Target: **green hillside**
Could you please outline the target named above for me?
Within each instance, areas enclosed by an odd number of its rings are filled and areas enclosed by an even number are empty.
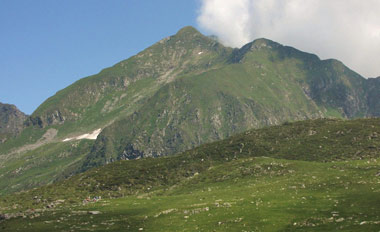
[[[65,124],[63,131],[72,132],[80,128],[85,130],[102,127],[119,116],[125,116],[135,111],[158,89],[178,76],[189,72],[198,73],[211,68],[223,60],[231,49],[224,47],[214,40],[202,35],[193,28],[189,27],[181,30],[175,35],[162,40],[129,59],[120,62],[109,68],[102,70],[99,74],[82,79],[62,90],[47,100],[32,114],[31,123],[43,126]],[[203,57],[198,56],[198,52],[203,52]]]
[[[88,154],[93,143],[93,141],[86,140],[82,141],[76,141],[64,143],[49,143],[33,150],[29,150],[22,153],[12,154],[11,158],[1,160],[2,163],[0,167],[0,196],[5,194],[23,190],[51,183],[54,181],[70,176],[74,173],[81,167],[83,158]]]
[[[259,39],[233,52],[228,61],[222,67],[204,72],[196,75],[185,75],[161,88],[138,111],[124,119],[115,122],[103,130],[96,143],[83,168],[97,166],[120,159],[134,159],[140,157],[158,156],[172,154],[189,149],[204,143],[218,140],[251,128],[258,128],[269,125],[277,125],[287,121],[294,121],[317,118],[353,118],[369,116],[376,116],[378,91],[373,86],[367,92],[366,87],[370,81],[361,77],[336,60],[321,61],[314,55],[302,52],[265,39]]]
[[[320,60],[317,56],[265,39],[258,39],[238,49],[225,47],[212,38],[203,35],[191,27],[185,27],[176,34],[160,41],[141,52],[102,71],[95,75],[81,79],[47,99],[28,119],[22,132],[17,137],[0,144],[0,165],[4,170],[0,176],[0,186],[8,186],[0,190],[0,194],[28,188],[51,182],[57,179],[117,160],[164,156],[171,155],[251,129],[280,124],[284,122],[320,118],[346,118],[375,117],[380,115],[379,93],[380,79],[365,79],[336,60]],[[96,141],[86,144],[80,154],[72,153],[71,144],[62,140],[90,133],[99,128],[102,130]],[[75,157],[75,165],[71,166],[72,159],[57,159],[54,166],[48,166],[48,174],[44,178],[30,181],[31,173],[38,172],[39,165],[44,165],[62,152],[70,153],[69,157]],[[20,161],[20,157],[25,160],[34,160],[32,166],[28,162]]]
[[[0,227],[5,231],[37,231],[45,230],[140,231],[332,231],[376,231],[380,229],[379,192],[380,119],[336,120],[319,119],[292,123],[255,130],[250,130],[221,141],[203,145],[197,148],[174,156],[115,162],[99,168],[95,168],[55,184],[3,197],[0,202],[0,214],[7,219],[0,222]],[[102,196],[101,200],[96,203],[87,203],[82,200],[89,197]]]
[[[45,161],[57,155],[54,151],[71,153],[70,144],[61,144],[63,139],[76,136],[93,131],[99,128],[103,128],[119,118],[127,117],[141,107],[160,88],[175,79],[178,75],[190,72],[199,73],[212,68],[225,60],[227,55],[233,49],[224,47],[212,39],[204,36],[189,26],[181,30],[175,35],[164,39],[134,56],[100,72],[96,75],[81,79],[45,101],[27,120],[25,130],[17,137],[9,140],[5,143],[0,145],[0,166],[5,167],[4,175],[0,176],[0,184],[8,187],[0,189],[0,193],[36,186],[52,181],[57,177],[61,177],[66,175],[66,163],[59,164],[65,168],[53,168],[48,172],[53,171],[50,179],[30,181],[26,172],[18,172],[17,176],[9,174],[17,170],[30,170],[38,169],[38,165],[29,166],[26,162],[20,162],[19,158],[38,157],[42,160],[35,160],[36,164],[44,165]],[[58,132],[47,140],[43,136],[51,128]],[[87,148],[79,157],[83,158],[91,149]],[[11,181],[11,185],[5,180],[5,174]],[[71,173],[79,171],[70,168]],[[197,54],[202,51],[203,57]],[[17,184],[17,188],[11,187]]]
[[[4,143],[5,142],[10,138],[11,138],[20,134],[23,129],[23,124],[27,117],[24,113],[17,109],[17,107],[13,105],[5,104],[4,104],[0,102],[0,144]]]

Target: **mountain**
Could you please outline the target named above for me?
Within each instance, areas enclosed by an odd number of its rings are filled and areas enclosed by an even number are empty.
[[[176,34],[160,41],[139,53],[108,68],[95,75],[81,79],[47,99],[25,122],[26,128],[15,138],[9,140],[0,147],[0,194],[12,192],[48,183],[88,169],[122,159],[133,159],[171,155],[251,129],[280,124],[286,122],[320,118],[343,118],[376,117],[380,115],[379,94],[379,78],[366,80],[337,60],[321,60],[315,55],[303,52],[267,39],[258,39],[238,49],[225,47],[213,38],[205,36],[192,27],[185,27]],[[76,138],[91,138],[96,140],[81,141]]]
[[[0,166],[5,168],[0,169],[0,193],[7,193],[45,184],[69,175],[79,170],[78,166],[90,149],[88,147],[93,141],[83,142],[68,139],[91,133],[133,113],[143,105],[160,88],[170,82],[179,75],[185,75],[190,72],[201,72],[221,64],[220,59],[227,59],[227,55],[231,49],[222,46],[214,40],[200,34],[194,28],[188,27],[181,30],[174,36],[166,38],[134,56],[100,72],[99,74],[82,79],[67,87],[45,101],[27,120],[25,130],[16,138],[0,146]],[[203,58],[198,55],[202,49],[204,53]]]
[[[369,114],[373,116],[379,116],[380,114],[380,100],[379,102],[380,96],[380,77],[376,77],[378,78],[371,78],[367,80],[367,85],[366,87],[367,91],[367,95],[368,105],[372,107],[369,108]]]
[[[123,230],[138,231],[175,231],[182,230],[191,231],[196,228],[200,231],[285,231],[378,231],[380,223],[379,194],[380,188],[378,182],[380,166],[380,119],[333,120],[329,119],[318,119],[291,123],[252,130],[172,156],[115,162],[80,174],[54,184],[3,197],[0,203],[0,227],[2,231],[81,230],[104,231],[119,231]]]
[[[222,59],[222,64],[209,70],[199,73],[192,73],[179,77],[162,87],[140,108],[131,115],[112,124],[104,129],[97,140],[92,151],[84,164],[84,169],[100,165],[120,159],[134,159],[144,157],[168,155],[189,149],[204,143],[222,139],[251,128],[258,128],[269,125],[275,125],[283,122],[327,117],[350,118],[379,116],[378,93],[379,87],[373,83],[379,80],[367,80],[351,70],[336,60],[321,60],[316,56],[274,42],[266,39],[259,39],[246,45],[240,49],[235,49],[227,56],[227,60]]]
[[[130,114],[136,110],[161,87],[172,81],[177,77],[189,73],[199,73],[207,70],[225,60],[229,50],[213,40],[202,35],[193,28],[188,27],[180,30],[176,35],[164,39],[134,56],[100,72],[96,75],[82,79],[67,88],[60,91],[55,95],[44,102],[32,115],[30,120],[32,124],[36,124],[42,127],[46,126],[72,123],[71,127],[88,129],[88,127],[96,128],[105,125],[116,118]],[[201,52],[205,53],[202,57],[197,54]]]
[[[0,144],[4,142],[10,137],[18,135],[23,129],[23,124],[27,117],[24,113],[19,110],[16,106],[8,104],[4,104],[0,102]]]

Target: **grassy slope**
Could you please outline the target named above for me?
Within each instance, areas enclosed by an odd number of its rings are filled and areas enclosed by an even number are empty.
[[[19,218],[0,223],[0,227],[5,231],[34,231],[67,230],[118,231],[122,230],[135,231],[142,227],[146,231],[309,231],[375,231],[379,230],[380,212],[377,206],[380,202],[378,195],[379,187],[375,174],[380,165],[378,161],[370,160],[329,163],[315,163],[264,158],[234,160],[227,165],[216,166],[210,171],[205,172],[179,185],[164,193],[124,197],[119,199],[103,200],[98,203],[71,207],[58,207],[54,210],[41,213],[42,216],[34,218]],[[90,216],[85,212],[94,210],[101,211],[101,214]]]
[[[28,208],[39,208],[58,199],[66,199],[65,203],[50,211],[31,214],[24,219],[20,218],[11,219],[0,224],[5,231],[9,230],[32,231],[58,229],[64,230],[77,229],[118,231],[125,229],[133,231],[143,228],[148,231],[281,231],[332,231],[336,230],[349,231],[371,231],[378,230],[380,226],[380,212],[376,206],[380,203],[378,177],[380,166],[379,154],[380,142],[380,119],[367,119],[350,121],[328,120],[317,120],[293,123],[246,132],[222,141],[204,145],[179,155],[170,157],[116,162],[101,168],[96,168],[62,182],[4,198],[1,202],[1,208],[3,212],[17,211]],[[98,203],[83,205],[78,203],[87,196],[103,195],[103,200]],[[100,210],[102,214],[89,216],[86,212],[92,210]],[[36,203],[35,196],[45,203]]]
[[[10,158],[4,161],[3,162],[0,171],[0,178],[5,181],[0,181],[0,195],[35,187],[50,183],[57,179],[60,179],[75,172],[81,164],[82,159],[84,158],[89,151],[93,141],[86,140],[82,141],[78,141],[61,143],[50,143],[42,146],[34,150],[28,151],[22,155],[18,155],[14,158]]]
[[[55,143],[23,155],[26,159],[34,154],[39,153],[40,161],[35,160],[35,162],[41,164],[45,163],[45,157],[51,157],[51,150],[61,150],[63,145],[59,145],[62,139],[89,132],[99,128],[103,128],[117,119],[128,116],[139,109],[158,89],[179,75],[192,72],[198,73],[216,66],[222,62],[232,49],[224,47],[215,41],[202,35],[192,28],[184,28],[175,35],[159,42],[134,56],[100,72],[99,74],[82,79],[62,90],[44,102],[33,114],[31,119],[36,125],[27,127],[21,135],[0,145],[0,164],[10,172],[28,168],[29,164],[13,159],[9,160],[9,153],[27,144],[35,144],[50,127],[58,130],[58,135],[50,142]],[[12,177],[12,185],[19,184],[20,188],[28,186],[33,188],[32,182],[39,186],[38,181],[42,181],[40,184],[52,181],[47,179],[43,181],[38,178],[34,182],[27,179],[31,176],[22,171],[17,178]],[[56,174],[46,175],[50,178],[61,175],[63,170],[55,169]],[[0,185],[4,186],[8,185],[6,179],[1,179]],[[3,188],[0,192],[6,192],[17,188]],[[62,166],[66,165],[65,161],[58,159],[57,163],[62,162]],[[202,56],[197,55],[202,52]],[[85,153],[89,152],[90,148]]]
[[[202,35],[193,28],[188,27],[181,30],[176,34],[155,44],[136,55],[103,70],[98,74],[84,78],[61,90],[41,104],[31,116],[29,123],[45,127],[38,134],[42,134],[46,127],[53,127],[58,130],[58,138],[62,139],[69,136],[87,133],[96,129],[102,128],[116,120],[127,116],[138,110],[159,88],[182,74],[191,73],[199,73],[222,64],[232,49],[224,47],[214,40]],[[30,131],[0,146],[0,153],[4,153],[9,151],[8,147],[12,148],[35,142],[41,137],[29,138]],[[197,54],[203,52],[202,57]]]
[[[122,158],[135,158],[141,156],[155,156],[171,154],[189,149],[206,142],[211,142],[253,128],[279,124],[285,121],[293,121],[324,117],[342,117],[347,116],[340,112],[340,107],[333,108],[326,104],[316,104],[305,92],[309,75],[307,69],[303,68],[311,60],[319,64],[320,60],[314,56],[299,51],[295,54],[283,55],[282,49],[291,49],[281,47],[277,49],[261,49],[247,52],[231,64],[196,75],[186,75],[163,87],[137,111],[137,114],[116,122],[104,130],[96,144],[96,148],[88,159],[87,166],[91,167]],[[324,70],[325,66],[317,67]],[[343,77],[333,77],[338,79]]]
[[[134,112],[144,103],[144,99],[151,97],[153,93],[173,78],[174,79],[180,74],[191,72],[202,72],[221,62],[231,49],[225,48],[215,41],[202,35],[193,28],[189,27],[181,30],[175,35],[161,41],[155,44],[136,55],[126,60],[120,62],[109,68],[102,70],[99,74],[82,79],[62,90],[42,104],[38,108],[32,115],[33,118],[40,118],[45,126],[51,124],[59,124],[62,122],[49,122],[49,118],[58,111],[64,118],[65,124],[59,132],[62,134],[84,130],[95,129],[99,127],[103,127],[111,121]],[[197,55],[201,50],[204,54],[201,58]],[[66,121],[70,123],[66,126]]]
[[[9,140],[5,143],[0,145],[0,155],[4,155],[17,148],[27,144],[32,144],[39,140],[47,130],[49,128],[46,128],[42,129],[36,126],[32,126],[34,127],[29,127],[24,129],[21,134],[17,137]]]

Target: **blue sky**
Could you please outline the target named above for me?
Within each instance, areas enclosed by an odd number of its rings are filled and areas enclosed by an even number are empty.
[[[81,78],[97,73],[101,70],[133,55],[163,38],[176,33],[182,27],[188,25],[196,26],[197,11],[199,2],[195,0],[166,0],[162,1],[152,0],[64,0],[0,0],[0,102],[14,104],[24,112],[31,114],[44,100],[53,95],[59,90],[66,87]]]

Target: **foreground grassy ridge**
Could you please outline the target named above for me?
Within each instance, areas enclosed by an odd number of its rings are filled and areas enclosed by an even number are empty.
[[[78,204],[59,206],[48,211],[32,213],[27,216],[11,219],[0,223],[0,228],[4,231],[77,231],[81,230],[96,231],[138,231],[141,227],[145,231],[332,231],[376,231],[380,229],[380,210],[377,206],[380,202],[378,195],[380,188],[379,180],[376,174],[380,167],[380,162],[376,158],[358,161],[344,161],[329,163],[298,161],[258,157],[260,158],[244,158],[217,165],[191,178],[185,179],[165,191],[151,191],[147,193],[128,196],[117,199],[105,199],[98,202],[84,205]],[[88,211],[99,211],[101,214],[89,215]]]
[[[380,153],[380,119],[360,119],[347,121],[339,120],[318,119],[300,122],[288,123],[283,125],[248,131],[221,141],[203,145],[197,148],[178,155],[156,159],[150,158],[131,161],[120,161],[99,168],[95,168],[64,181],[15,196],[15,198],[28,202],[29,197],[42,194],[46,198],[70,197],[73,201],[83,199],[81,193],[94,193],[104,194],[104,192],[117,196],[124,194],[132,194],[146,192],[156,188],[165,189],[185,179],[207,170],[211,167],[241,158],[265,156],[284,159],[325,162],[344,160],[353,160],[378,157]],[[67,189],[71,189],[69,196],[65,195]]]
[[[380,119],[362,119],[353,121],[331,120],[316,120],[293,123],[251,131],[215,143],[207,144],[179,155],[168,157],[116,162],[100,168],[96,168],[58,183],[1,198],[0,205],[2,213],[23,212],[25,218],[14,218],[1,223],[2,229],[7,230],[33,231],[58,229],[63,230],[77,230],[82,229],[118,231],[125,228],[134,231],[140,228],[150,231],[209,231],[213,229],[220,231],[330,231],[338,230],[349,231],[372,231],[380,227],[379,197],[380,185],[379,177],[380,165],[379,154],[380,140],[377,136],[380,132]],[[82,205],[83,198],[101,195],[103,200],[98,203]],[[86,211],[100,211],[102,214],[90,215]],[[54,204],[54,208],[46,210],[45,206]],[[31,208],[40,210],[30,212]]]

